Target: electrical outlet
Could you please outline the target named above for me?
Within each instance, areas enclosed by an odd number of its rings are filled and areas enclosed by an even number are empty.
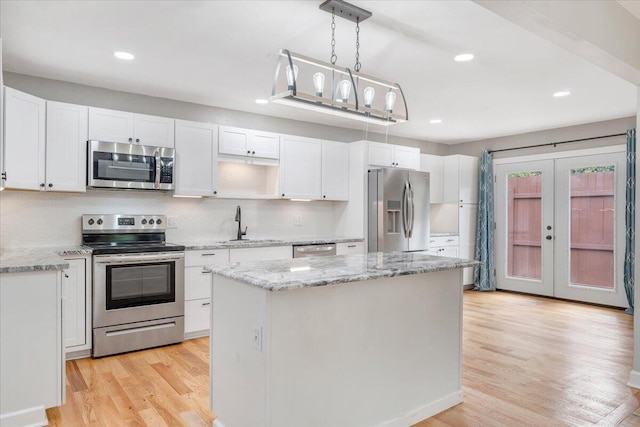
[[[252,337],[251,335],[252,344],[255,349],[259,351],[262,351],[262,329],[259,325],[255,325],[252,331]]]
[[[167,219],[167,228],[170,229],[174,229],[178,228],[178,217],[176,216],[168,216]]]
[[[294,215],[293,218],[293,225],[296,226],[302,226],[302,217],[298,215]]]

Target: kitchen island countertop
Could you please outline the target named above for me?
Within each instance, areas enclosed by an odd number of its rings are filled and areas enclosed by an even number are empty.
[[[374,253],[305,258],[271,261],[260,261],[226,265],[213,265],[205,267],[205,271],[217,274],[270,291],[279,291],[375,279],[385,277],[392,277],[471,267],[480,264],[476,261],[456,258],[438,257],[419,253],[401,252]]]
[[[78,255],[90,255],[92,252],[91,248],[84,246],[65,246],[61,247],[56,246],[52,247],[39,247],[6,249],[0,252],[0,274],[28,272],[35,271],[58,270],[64,269],[69,267],[69,263],[62,258],[64,257]]]

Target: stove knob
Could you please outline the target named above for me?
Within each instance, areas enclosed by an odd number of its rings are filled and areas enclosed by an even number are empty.
[[[147,221],[146,219],[142,219],[141,224],[144,225],[148,222]]]
[[[154,220],[152,219],[150,219],[149,222],[150,225],[153,225],[154,224]]]
[[[157,219],[156,224],[160,225],[161,223],[162,225],[162,220],[161,219]]]
[[[94,224],[94,220],[93,219],[89,219],[88,222],[89,225],[93,225]]]
[[[98,219],[97,222],[98,225],[102,225],[103,224],[103,220],[102,219]]]

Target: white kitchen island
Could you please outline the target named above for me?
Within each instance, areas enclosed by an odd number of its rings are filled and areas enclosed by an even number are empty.
[[[213,275],[211,345],[211,408],[218,415],[217,424],[226,427],[328,427],[409,426],[461,402],[462,268],[478,264],[474,261],[395,252],[244,263],[207,268]]]

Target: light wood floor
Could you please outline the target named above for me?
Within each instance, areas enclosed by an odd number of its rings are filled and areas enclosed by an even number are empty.
[[[618,310],[502,292],[482,293],[469,291],[464,294],[463,403],[413,427],[586,426],[640,426],[640,393],[625,386],[632,364],[632,317]],[[208,338],[200,338],[172,346],[99,359],[84,359],[67,362],[67,404],[47,411],[51,426],[210,426],[215,416],[208,408]]]

